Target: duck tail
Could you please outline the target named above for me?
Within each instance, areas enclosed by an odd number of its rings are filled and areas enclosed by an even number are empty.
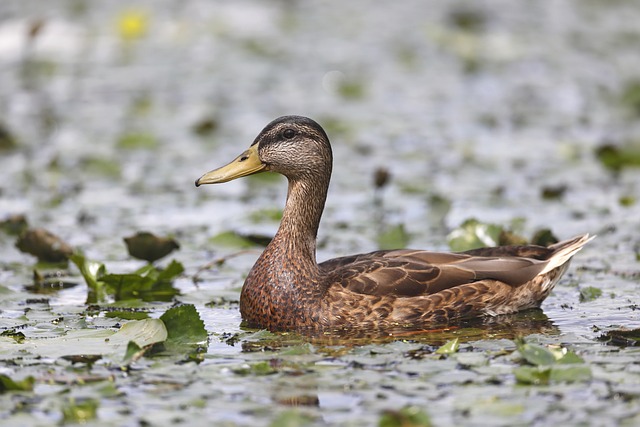
[[[596,237],[588,234],[584,234],[570,239],[553,244],[549,248],[554,250],[554,251],[549,258],[547,264],[539,274],[540,276],[566,264],[577,252],[581,250],[583,246]]]

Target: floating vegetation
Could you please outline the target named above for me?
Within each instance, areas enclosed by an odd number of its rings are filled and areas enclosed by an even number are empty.
[[[133,257],[152,263],[168,255],[181,247],[178,242],[171,237],[160,237],[148,232],[137,232],[135,235],[127,237],[123,239],[127,247],[128,253]]]
[[[536,344],[528,343],[521,339],[515,341],[516,342],[517,350],[523,358],[530,366],[522,366],[514,368],[514,373],[517,381],[522,384],[541,385],[558,382],[577,382],[591,380],[591,370],[578,355],[564,347],[550,348]]]
[[[614,172],[620,172],[623,168],[632,167],[640,167],[640,141],[632,141],[621,145],[614,145],[608,144],[600,146],[596,149],[595,154],[604,167]]]
[[[410,240],[410,235],[406,230],[404,224],[400,223],[395,225],[389,226],[382,232],[377,237],[378,248],[382,250],[388,250],[402,248],[406,247]]]
[[[156,148],[159,144],[158,140],[153,134],[140,132],[133,133],[128,133],[120,136],[117,142],[117,146],[122,149],[152,149]]]
[[[380,427],[430,427],[433,425],[430,418],[423,410],[416,406],[408,406],[396,411],[387,410],[381,415],[378,425]]]
[[[218,234],[209,239],[210,245],[217,246],[240,249],[246,249],[259,246],[267,246],[273,237],[253,234],[244,234],[230,230],[229,231],[225,231]]]
[[[41,228],[27,229],[21,234],[16,243],[16,247],[21,251],[35,256],[40,262],[49,263],[61,263],[66,262],[73,253],[73,248],[56,235],[47,230]]]
[[[580,287],[579,298],[580,302],[587,302],[592,301],[602,296],[602,291],[600,288],[589,286],[585,287]]]
[[[512,245],[523,245],[532,244],[546,246],[558,242],[558,240],[549,229],[541,229],[536,231],[530,240],[522,236],[508,228],[495,224],[483,223],[475,219],[469,219],[463,222],[461,226],[453,230],[447,237],[450,248],[454,251],[464,251],[484,247]],[[513,227],[518,227],[519,220],[514,220]]]
[[[640,329],[613,329],[615,330],[610,330],[602,334],[598,337],[598,340],[610,345],[622,347],[631,347],[640,346]]]
[[[18,214],[20,215],[11,215],[6,218],[0,222],[0,230],[10,235],[18,236],[24,232],[28,229],[28,223],[25,215]]]
[[[106,301],[107,297],[111,296],[117,301],[133,299],[141,299],[145,301],[169,301],[180,292],[173,287],[173,280],[184,272],[182,264],[174,260],[164,269],[159,269],[149,264],[131,273],[119,274],[107,274],[104,264],[86,259],[82,254],[73,254],[70,259],[79,269],[89,288],[88,302],[93,303]]]

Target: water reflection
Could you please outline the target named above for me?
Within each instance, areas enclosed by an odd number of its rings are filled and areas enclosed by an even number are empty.
[[[414,329],[403,327],[381,330],[343,329],[326,332],[306,331],[309,333],[279,333],[263,335],[256,340],[249,339],[242,342],[242,352],[269,351],[274,351],[284,347],[301,344],[306,342],[318,346],[340,346],[346,348],[371,344],[387,343],[397,341],[409,341],[437,347],[456,337],[461,342],[467,342],[486,339],[512,339],[533,334],[557,335],[561,330],[539,309],[532,309],[514,314],[467,320],[428,329]]]

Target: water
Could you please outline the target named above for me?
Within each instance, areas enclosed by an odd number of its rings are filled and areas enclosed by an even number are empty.
[[[39,425],[62,421],[61,407],[92,398],[100,403],[94,423],[106,425],[172,424],[267,425],[287,417],[320,425],[375,425],[384,411],[417,405],[438,425],[635,424],[639,418],[637,351],[602,345],[596,338],[608,329],[640,327],[638,312],[639,171],[630,167],[615,175],[601,166],[593,151],[605,142],[623,146],[639,138],[637,112],[624,95],[640,69],[638,7],[634,1],[513,3],[409,2],[382,6],[369,2],[246,2],[154,2],[131,8],[129,4],[50,1],[44,10],[38,2],[4,1],[0,7],[0,118],[19,146],[1,154],[0,214],[25,214],[31,226],[45,227],[114,272],[132,271],[144,264],[129,259],[122,238],[142,230],[176,237],[182,249],[172,255],[186,266],[186,277],[177,281],[180,302],[195,304],[211,339],[201,364],[143,357],[129,373],[99,361],[91,368],[25,353],[8,337],[0,340],[0,372],[18,380],[32,374],[37,381],[33,392],[0,395],[0,415],[6,422]],[[210,237],[224,231],[273,235],[278,222],[260,217],[282,206],[286,192],[285,181],[252,179],[196,189],[192,182],[203,173],[232,159],[249,145],[265,123],[282,114],[306,114],[322,123],[332,140],[335,160],[331,189],[320,231],[319,259],[376,249],[380,227],[404,224],[412,247],[447,250],[446,233],[468,218],[507,225],[520,218],[519,231],[527,236],[545,226],[562,239],[586,232],[599,235],[574,260],[568,273],[538,312],[425,335],[386,339],[315,340],[292,335],[277,336],[241,329],[237,300],[242,282],[258,253],[249,251],[204,274],[197,287],[189,278],[210,260],[239,250],[211,244]],[[72,270],[70,281],[81,284],[43,295],[28,291],[35,259],[14,249],[15,237],[1,234],[1,327],[23,332],[29,345],[84,329],[114,330],[119,319],[85,313],[86,287]],[[512,340],[521,335],[545,345],[568,346],[584,358],[592,373],[591,380],[545,386],[517,386],[512,370],[521,365]],[[444,359],[410,356],[427,344],[435,348],[453,337],[461,338],[461,352]],[[392,174],[390,184],[376,197],[372,183],[374,170],[382,165]],[[580,289],[592,286],[603,291],[593,302],[579,302]],[[172,303],[148,303],[143,308],[158,318]],[[567,187],[559,199],[542,198],[544,188]],[[255,371],[264,362],[271,371]],[[49,303],[28,302],[42,297]]]

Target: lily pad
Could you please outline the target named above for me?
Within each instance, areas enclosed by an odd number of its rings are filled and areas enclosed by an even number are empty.
[[[451,232],[447,237],[450,248],[454,251],[459,252],[484,247],[494,246],[498,245],[500,235],[504,229],[498,225],[482,223],[475,219],[468,219],[459,227]]]
[[[600,288],[589,286],[585,287],[580,287],[580,293],[579,298],[580,302],[587,302],[592,301],[598,298],[602,295],[602,291]]]
[[[184,353],[185,349],[201,347],[206,347],[208,335],[203,322],[194,306],[190,304],[185,304],[168,309],[160,318],[166,326],[167,330],[167,339],[164,346],[171,351],[177,351]]]
[[[377,240],[379,249],[386,250],[402,248],[406,247],[410,239],[409,235],[405,229],[404,224],[398,224],[388,228],[383,232],[379,235]]]
[[[35,382],[34,378],[30,376],[22,380],[15,380],[4,374],[0,374],[0,394],[9,391],[32,391]]]

